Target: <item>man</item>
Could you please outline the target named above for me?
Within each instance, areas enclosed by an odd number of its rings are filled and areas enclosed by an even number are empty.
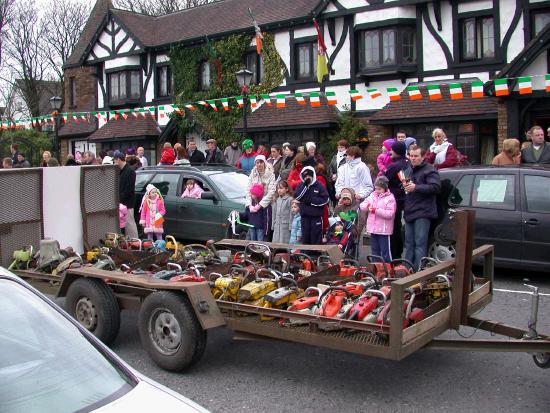
[[[396,133],[396,137],[395,140],[397,141],[404,142],[406,138],[406,134],[405,132],[400,130]]]
[[[197,149],[196,141],[192,140],[191,139],[188,143],[187,149],[188,149],[189,160],[191,164],[201,164],[205,162],[205,156],[203,152]]]
[[[15,167],[22,168],[30,168],[31,166],[29,162],[25,159],[25,155],[23,153],[19,152],[17,155],[17,163]]]
[[[118,150],[114,152],[113,161],[120,169],[119,192],[119,202],[127,207],[128,213],[127,212],[125,233],[128,238],[138,238],[138,232],[134,216],[135,194],[135,187],[136,173],[126,162],[124,153]]]
[[[235,141],[232,141],[230,145],[225,148],[224,153],[224,157],[225,163],[232,166],[236,166],[237,163],[242,153],[241,149],[238,146],[238,142],[234,140]]]
[[[90,151],[86,151],[83,155],[82,162],[83,165],[96,165],[98,164],[94,153]]]
[[[276,179],[279,179],[280,171],[282,164],[282,149],[277,145],[272,145],[271,148],[271,155],[267,161],[273,166],[273,169],[275,176]]]
[[[528,133],[531,137],[532,144],[521,150],[521,162],[525,164],[550,164],[550,144],[545,141],[543,129],[539,126],[533,126]]]
[[[14,144],[16,143],[10,145],[10,151],[12,155],[11,158],[13,167],[17,167],[18,159],[18,151],[19,147],[18,144]]]
[[[13,168],[13,162],[11,158],[10,157],[6,157],[4,158],[3,159],[3,168],[5,169],[9,169]]]
[[[148,161],[144,154],[144,148],[142,147],[138,147],[137,152],[137,156],[143,168],[148,166]]]
[[[206,141],[207,145],[206,157],[205,164],[221,164],[225,163],[222,151],[218,148],[216,140],[212,139],[209,139]]]
[[[401,258],[403,251],[402,226],[402,220],[405,201],[406,198],[402,183],[398,175],[400,171],[408,170],[410,166],[406,156],[406,144],[401,141],[394,141],[391,147],[391,162],[384,175],[388,178],[389,183],[388,188],[393,195],[396,201],[396,211],[394,221],[393,233],[390,237],[391,255],[394,259]]]
[[[404,184],[405,193],[404,216],[406,224],[405,233],[406,255],[406,259],[413,263],[415,269],[418,269],[421,259],[427,255],[429,233],[431,220],[438,218],[436,197],[440,190],[440,177],[435,167],[425,161],[426,150],[413,144],[409,151],[409,158],[412,168],[410,172],[410,177]]]

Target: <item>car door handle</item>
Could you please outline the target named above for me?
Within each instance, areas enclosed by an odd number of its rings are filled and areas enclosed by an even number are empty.
[[[187,207],[187,205],[181,205],[180,204],[179,209],[186,209]]]
[[[529,225],[534,226],[539,224],[539,221],[536,219],[528,219],[530,220],[525,220],[524,223],[525,224]]]

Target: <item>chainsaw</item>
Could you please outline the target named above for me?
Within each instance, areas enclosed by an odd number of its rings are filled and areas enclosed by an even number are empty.
[[[240,288],[248,279],[250,275],[247,269],[241,267],[231,266],[229,275],[222,275],[218,273],[211,273],[209,276],[209,284],[211,288],[211,292],[215,299],[236,302],[238,298],[238,293]]]
[[[409,260],[398,258],[400,259],[395,259],[390,262],[390,265],[392,268],[393,275],[397,278],[402,278],[414,273],[415,271],[414,266]]]
[[[272,291],[266,295],[263,300],[264,301],[263,308],[269,308],[286,309],[290,303],[303,296],[304,291],[299,288],[296,280],[284,275],[280,277],[280,281],[286,281],[290,283],[290,285],[284,286]],[[275,317],[272,316],[260,315],[260,320],[265,321],[273,320]]]
[[[13,257],[14,261],[10,265],[7,270],[20,269],[29,269],[29,264],[33,256],[33,249],[32,245],[31,245],[20,249],[22,250],[17,250],[13,252]]]
[[[256,279],[253,281],[241,287],[238,292],[238,301],[246,304],[262,306],[264,296],[280,287],[280,276],[273,270],[262,268],[256,272]],[[270,278],[262,278],[263,273]]]
[[[368,263],[367,269],[375,275],[378,280],[382,280],[383,278],[394,277],[393,270],[391,264],[384,262],[383,257],[374,255],[367,255],[366,259]]]
[[[318,309],[319,300],[322,294],[321,288],[316,287],[308,287],[304,292],[304,296],[297,299],[291,303],[291,304],[287,309],[287,311],[291,311],[299,313],[312,314],[316,313]],[[281,318],[280,323],[283,326],[294,326],[306,324],[310,321],[305,320],[297,318],[291,318],[286,320]]]
[[[105,239],[101,241],[105,247],[110,248],[114,248],[119,246],[119,238],[123,238],[116,233],[106,233],[105,238]]]
[[[327,317],[335,317],[339,313],[343,306],[348,305],[351,300],[351,294],[346,288],[338,286],[336,287],[331,286],[325,290],[319,299],[319,307],[316,314]]]
[[[345,258],[340,261],[340,271],[339,276],[342,277],[349,277],[353,276],[355,272],[359,269],[360,266],[357,260],[352,259],[348,258]]]
[[[351,309],[350,308],[348,319],[351,320],[364,321],[367,316],[377,308],[379,307],[380,297],[382,298],[382,305],[386,304],[386,295],[382,291],[378,290],[373,290],[369,289],[361,296],[355,301]]]
[[[89,262],[95,262],[101,254],[108,254],[109,250],[107,247],[92,247],[91,249],[86,252],[86,261]]]
[[[403,328],[407,328],[412,324],[419,322],[425,318],[424,311],[423,309],[417,307],[413,309],[413,305],[415,298],[416,294],[409,289],[407,289],[408,295],[409,295],[408,299],[403,302],[403,310],[404,314],[403,323]],[[388,300],[378,315],[376,322],[377,324],[386,325],[390,325],[390,316],[391,300]]]

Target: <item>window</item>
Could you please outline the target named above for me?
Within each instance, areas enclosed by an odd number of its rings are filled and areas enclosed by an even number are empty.
[[[168,196],[177,197],[178,184],[180,176],[178,173],[157,173],[153,179],[151,180],[151,184],[158,188],[163,197]]]
[[[172,91],[172,80],[171,71],[169,66],[166,65],[164,66],[157,67],[157,97],[167,97],[171,95]]]
[[[494,22],[492,17],[475,17],[462,20],[462,60],[480,60],[494,58],[495,56],[495,43]]]
[[[210,81],[211,83],[210,74],[210,63],[207,61],[203,61],[200,66],[199,80],[200,88],[201,90],[205,91],[210,89]]]
[[[550,22],[550,9],[543,9],[532,14],[531,31],[531,38],[533,38],[540,33],[540,31],[546,27]]]
[[[485,208],[503,210],[515,210],[515,177],[512,175],[478,175],[475,179],[472,197],[472,206],[478,208]]]
[[[527,206],[527,211],[533,213],[550,213],[550,178],[548,177],[531,175],[525,175],[524,180],[525,191]]]
[[[471,192],[472,186],[474,179],[474,175],[463,175],[459,181],[453,189],[449,197],[449,204],[453,206],[469,206],[471,199]]]
[[[359,70],[378,68],[384,66],[393,66],[403,64],[416,64],[416,34],[413,27],[395,27],[363,31],[359,34]]]
[[[70,102],[70,107],[76,107],[76,93],[77,95],[76,81],[75,77],[70,77],[70,99],[69,104]]]
[[[135,188],[135,192],[144,192],[146,187],[154,173],[138,173],[136,175]]]
[[[129,99],[136,100],[141,97],[141,76],[140,71],[136,70],[124,71],[112,73],[109,74],[109,82],[110,84],[109,95],[111,103],[115,103]]]
[[[251,83],[254,84],[259,84],[262,82],[264,74],[264,68],[263,55],[258,55],[256,51],[246,53],[246,68],[253,73]]]
[[[317,67],[317,41],[311,42],[301,43],[296,46],[296,79],[303,80],[312,79],[316,77]]]

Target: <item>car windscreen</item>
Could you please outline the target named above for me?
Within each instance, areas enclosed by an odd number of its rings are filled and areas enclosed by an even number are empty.
[[[0,349],[0,412],[41,412],[46,410],[59,413],[63,412],[90,411],[110,402],[131,390],[135,384],[130,377],[114,365],[85,338],[77,328],[50,305],[29,290],[11,280],[0,279]]]
[[[211,174],[209,176],[218,188],[220,192],[224,194],[228,199],[237,200],[245,200],[248,186],[248,177],[246,174],[239,172],[222,172],[224,173]]]

